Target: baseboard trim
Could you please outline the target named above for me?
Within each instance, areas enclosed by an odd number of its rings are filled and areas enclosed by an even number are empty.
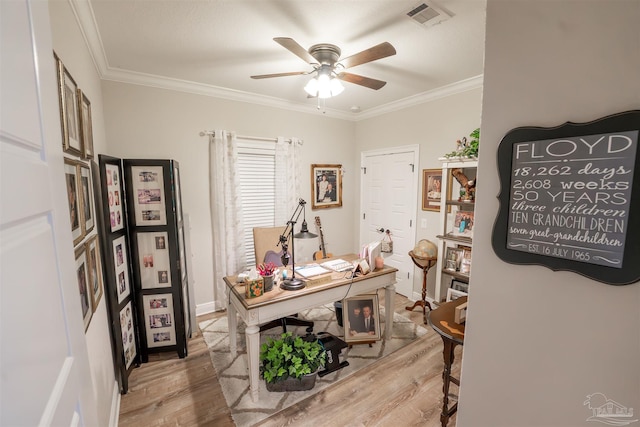
[[[114,381],[114,385],[113,389],[111,407],[110,420],[109,425],[112,427],[117,427],[119,422],[119,411],[121,399],[121,395],[119,389],[117,381]]]

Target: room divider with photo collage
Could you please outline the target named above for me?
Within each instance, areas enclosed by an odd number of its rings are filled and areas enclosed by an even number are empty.
[[[107,296],[111,327],[112,343],[117,356],[115,362],[122,394],[128,391],[128,377],[132,369],[147,361],[150,353],[164,351],[176,351],[180,358],[187,357],[187,339],[191,334],[188,309],[188,294],[183,225],[180,198],[178,163],[172,160],[132,160],[100,155],[103,224],[106,282],[111,285],[108,289]]]

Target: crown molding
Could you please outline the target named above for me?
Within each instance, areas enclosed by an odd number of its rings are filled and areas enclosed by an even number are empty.
[[[230,100],[278,108],[317,115],[318,109],[307,104],[296,103],[278,98],[229,89],[195,82],[110,67],[106,55],[91,5],[88,0],[68,0],[95,66],[99,77],[104,80],[126,83],[196,94]],[[468,79],[393,102],[358,113],[344,112],[326,107],[322,111],[324,116],[353,121],[363,120],[393,112],[455,94],[482,87],[483,75],[479,75]]]
[[[363,120],[389,113],[401,110],[417,105],[429,102],[456,94],[483,87],[483,74],[438,88],[418,94],[396,101],[379,106],[359,113],[355,119],[357,121]]]

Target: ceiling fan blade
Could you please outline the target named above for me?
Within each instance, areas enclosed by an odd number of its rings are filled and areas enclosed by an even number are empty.
[[[305,71],[302,71],[298,72],[293,72],[279,73],[271,74],[259,75],[249,76],[253,79],[260,79],[278,77],[288,76],[301,75],[309,74],[310,72]]]
[[[355,74],[351,73],[343,72],[336,76],[341,80],[351,83],[357,84],[371,89],[378,90],[385,86],[387,82],[379,80]]]
[[[339,63],[343,65],[345,69],[387,57],[397,54],[395,49],[389,42],[384,42],[375,46],[343,59],[339,60]]]
[[[318,62],[311,54],[294,40],[292,38],[282,37],[278,37],[273,39],[275,41],[288,50],[306,62],[310,64],[317,64]]]

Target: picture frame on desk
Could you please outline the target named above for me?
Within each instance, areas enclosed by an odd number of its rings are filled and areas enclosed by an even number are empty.
[[[379,318],[378,294],[368,294],[344,299],[343,302],[343,323],[345,330],[345,342],[350,343],[365,343],[380,340],[381,336]],[[367,311],[369,320],[367,327],[365,319]]]
[[[449,288],[447,291],[447,296],[446,300],[447,302],[452,301],[463,296],[469,295],[465,292],[453,289],[454,288]]]
[[[342,207],[342,164],[311,164],[311,180],[312,210],[325,208]]]

